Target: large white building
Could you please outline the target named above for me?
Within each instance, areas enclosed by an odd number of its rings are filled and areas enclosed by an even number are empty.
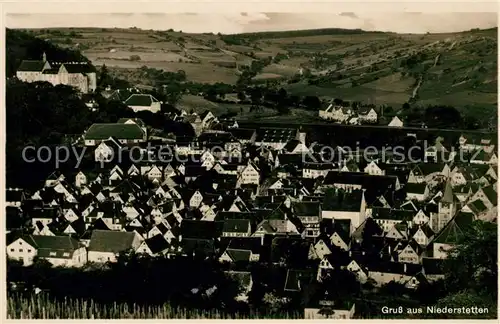
[[[45,52],[43,55],[43,60],[24,60],[19,67],[16,73],[17,78],[23,81],[28,82],[45,81],[55,85],[62,84],[75,87],[82,93],[94,92],[97,86],[96,72],[94,67],[88,62],[48,62]]]

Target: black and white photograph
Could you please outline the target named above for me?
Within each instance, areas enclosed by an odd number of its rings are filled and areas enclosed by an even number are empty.
[[[4,190],[6,319],[213,319],[224,320],[261,319],[309,320],[372,319],[497,319],[498,287],[497,225],[498,133],[498,12],[450,12],[368,11],[378,3],[368,1],[363,12],[344,11],[341,3],[332,3],[330,11],[310,12],[264,11],[256,3],[252,12],[198,12],[193,2],[193,12],[167,12],[163,9],[122,12],[130,3],[124,2],[118,12],[13,12],[3,15],[5,62]]]

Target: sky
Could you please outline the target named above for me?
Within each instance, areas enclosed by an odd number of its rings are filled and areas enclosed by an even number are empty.
[[[369,31],[386,31],[400,33],[437,33],[465,31],[474,28],[490,28],[498,26],[498,18],[496,13],[465,12],[457,13],[385,13],[378,12],[364,13],[341,12],[337,13],[269,13],[255,12],[251,13],[150,13],[72,14],[7,14],[5,23],[8,28],[82,27],[123,28],[135,27],[145,29],[165,30],[172,29],[190,33],[218,32],[231,33],[293,30],[302,29],[331,28],[363,29]]]

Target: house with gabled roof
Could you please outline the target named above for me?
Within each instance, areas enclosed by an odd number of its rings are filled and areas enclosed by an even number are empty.
[[[310,162],[308,163],[304,163],[302,169],[302,177],[304,178],[315,179],[319,177],[325,177],[328,173],[329,171],[333,171],[338,170],[338,166],[333,163],[318,163]]]
[[[391,127],[402,127],[404,126],[403,122],[398,116],[394,116],[390,122],[389,122],[388,126]]]
[[[482,148],[472,153],[469,162],[472,164],[483,164],[496,165],[498,162],[498,157],[496,153],[494,152],[487,152]]]
[[[256,141],[257,133],[255,129],[249,129],[241,128],[237,127],[239,128],[235,128],[228,130],[232,135],[235,138],[242,144],[252,144]]]
[[[429,195],[429,188],[427,184],[428,183],[407,183],[405,187],[406,192],[407,196],[407,199],[412,200],[422,201],[426,200]]]
[[[304,309],[304,319],[309,320],[335,320],[352,319],[355,314],[355,302],[348,300],[342,300],[320,299],[322,300],[313,299],[308,302]]]
[[[450,158],[449,151],[449,150],[444,143],[444,139],[442,137],[438,137],[435,141],[436,142],[432,145],[426,148],[424,155],[425,161],[431,161],[436,162],[445,160],[446,161],[449,157]],[[454,160],[452,156],[449,160],[450,161]]]
[[[311,247],[315,250],[313,254],[316,259],[322,259],[327,255],[331,254],[332,253],[330,243],[328,237],[322,236],[321,236],[317,238],[316,243]]]
[[[51,236],[55,236],[56,235],[52,230],[50,226],[50,224],[43,224],[42,222],[38,221],[35,224],[32,234],[35,235]]]
[[[76,239],[68,236],[50,236],[30,235],[28,236],[22,236],[15,240],[7,246],[7,257],[13,259],[23,262],[23,265],[28,266],[32,264],[35,256],[46,260],[55,266],[76,267],[82,267],[87,261],[87,256],[85,247],[81,246]]]
[[[299,232],[296,225],[288,219],[264,219],[258,224],[257,224],[255,232],[251,235],[254,237],[260,237],[263,239],[265,234],[284,234],[289,233],[298,234]]]
[[[373,107],[365,106],[361,106],[363,107],[359,107],[357,112],[358,114],[359,120],[366,123],[376,123],[378,119],[378,115],[374,108]]]
[[[23,201],[26,199],[25,194],[23,190],[19,188],[7,188],[5,197],[6,205],[7,206],[20,207]]]
[[[251,224],[250,220],[246,219],[225,219],[223,222],[222,237],[249,237],[252,233]]]
[[[400,205],[400,209],[409,210],[417,212],[419,210],[415,204],[416,203],[410,200],[407,200],[407,201],[403,203]]]
[[[337,220],[338,219],[349,219],[352,225],[356,228],[366,219],[366,202],[364,196],[364,192],[361,190],[345,191],[338,189],[329,189],[325,194],[321,208],[321,219],[329,218]]]
[[[373,161],[370,161],[366,166],[363,171],[371,175],[385,175],[386,172],[381,163],[377,163],[374,159]]]
[[[119,253],[129,251],[135,251],[139,247],[143,240],[141,238],[137,233],[131,232],[114,231],[106,230],[94,230],[91,236],[88,249],[88,261],[97,263],[116,262]]]
[[[352,252],[353,245],[357,245],[362,244],[365,239],[373,240],[375,238],[382,238],[384,233],[381,227],[370,217],[369,217],[364,220],[364,222],[357,226],[351,236],[351,245],[350,249]]]
[[[422,260],[422,273],[426,278],[428,282],[432,282],[446,278],[445,277],[444,260],[442,259],[433,258],[427,257],[423,257]]]
[[[291,205],[291,210],[294,217],[297,217],[305,228],[304,233],[304,237],[317,237],[320,232],[321,210],[321,203],[312,201],[308,202],[304,201],[294,202]]]
[[[469,168],[464,166],[455,166],[450,173],[450,177],[451,183],[453,187],[465,185],[469,182],[473,181],[474,179],[474,174],[470,171],[473,171]]]
[[[351,225],[351,221],[348,219],[338,219],[333,222],[332,226],[331,231],[327,231],[326,234],[329,235],[329,243],[334,246],[344,251],[348,251],[350,247],[351,234],[354,230]]]
[[[53,172],[46,178],[45,183],[45,187],[52,187],[56,185],[60,182],[65,180],[67,178],[59,171],[57,170]],[[34,199],[36,198],[31,198]]]
[[[363,284],[364,283],[368,280],[368,270],[363,264],[362,259],[357,260],[356,258],[351,258],[350,256],[350,260],[345,267],[345,269],[356,275],[357,278],[359,282]]]
[[[369,278],[375,281],[375,286],[379,287],[392,281],[403,284],[405,284],[410,280],[422,270],[422,266],[419,264],[406,263],[394,262],[373,262],[366,265],[369,271]]]
[[[224,223],[212,221],[206,221],[183,219],[180,228],[180,233],[178,237],[183,253],[189,255],[193,254],[198,255],[203,255],[208,256],[212,255],[216,252],[215,243],[216,238],[221,237],[223,224]]]
[[[165,255],[169,251],[171,247],[169,243],[163,235],[158,234],[148,238],[146,238],[136,250],[136,253],[149,255],[149,256],[153,257]]]
[[[306,288],[306,286],[314,281],[315,275],[313,271],[309,270],[304,270],[288,269],[284,285],[284,292],[299,292]]]
[[[83,171],[80,170],[75,176],[75,183],[74,183],[76,188],[82,188],[82,186],[87,185],[89,181],[89,180]]]
[[[135,144],[147,141],[147,134],[138,124],[116,123],[96,123],[91,125],[83,135],[86,146],[94,146],[113,137],[121,144]]]
[[[213,123],[217,123],[218,122],[217,117],[211,112],[212,111],[206,110],[199,115],[202,123],[202,126],[204,129],[208,127]]]
[[[396,223],[386,234],[385,237],[390,239],[397,240],[408,240],[409,236],[409,227],[407,222],[405,221],[404,221]]]
[[[75,220],[74,221],[68,222],[66,226],[62,232],[63,233],[69,236],[73,237],[78,238],[84,234],[86,229],[86,225],[83,219],[84,218],[79,218]]]
[[[419,225],[429,224],[430,218],[426,212],[422,209],[419,209],[418,211],[413,218],[412,221],[413,224],[418,226]]]
[[[323,119],[336,121],[337,122],[341,123],[346,122],[352,115],[353,117],[354,111],[349,107],[344,107],[340,105],[336,105],[335,103],[331,102],[330,102],[327,107],[323,110],[319,110],[319,117]]]
[[[286,154],[300,154],[304,153],[309,152],[309,150],[305,143],[302,142],[297,139],[293,139],[289,141],[288,141],[284,147],[283,148],[283,152]]]
[[[412,227],[410,235],[412,239],[416,241],[420,246],[426,247],[431,241],[434,237],[435,234],[427,223],[422,225],[414,226]]]
[[[419,163],[410,171],[408,179],[408,183],[416,183],[429,182],[435,178],[440,177],[448,177],[450,174],[450,165],[443,163]]]
[[[110,162],[122,152],[122,144],[115,138],[112,136],[108,139],[100,142],[100,144],[95,148],[94,153],[94,160],[97,162]]]
[[[414,212],[410,210],[410,211],[402,209],[382,208],[377,208],[373,207],[371,211],[370,217],[382,228],[384,232],[388,233],[395,225],[405,221],[411,221],[414,214]]]
[[[470,134],[462,134],[459,139],[459,144],[460,148],[466,151],[474,151],[482,149],[489,153],[493,151],[496,145],[496,135],[492,136],[487,134],[468,133]]]
[[[231,238],[227,247],[219,258],[219,262],[228,262],[232,263],[241,262],[254,262],[259,260],[262,248],[262,240],[257,237],[238,237],[236,238]]]
[[[403,262],[416,264],[420,263],[424,253],[424,248],[419,245],[415,240],[411,239],[406,243],[401,245],[397,252],[397,258],[398,262]]]
[[[249,161],[248,162],[246,166],[245,166],[239,174],[238,179],[238,183],[239,185],[244,184],[257,184],[257,186],[260,182],[260,169],[253,163]]]
[[[97,86],[96,69],[90,62],[83,61],[75,62],[60,62],[48,61],[45,51],[42,56],[42,60],[23,60],[16,71],[16,78],[25,82],[32,82],[43,81],[48,82],[55,86],[55,85],[62,84],[78,88],[81,93],[86,94],[95,91]]]
[[[257,130],[257,136],[256,134],[255,144],[258,146],[270,147],[276,150],[281,150],[290,140],[297,139],[299,133],[297,129],[285,128],[276,128],[262,127]]]
[[[161,109],[161,102],[157,99],[151,95],[147,94],[132,94],[129,98],[124,101],[125,104],[135,112],[142,111],[149,111],[153,113],[159,112]]]
[[[488,186],[480,188],[474,193],[470,199],[470,201],[481,200],[485,206],[489,209],[490,209],[497,206],[497,198],[498,200],[497,192],[493,184]]]
[[[39,222],[44,225],[48,225],[60,216],[61,212],[62,211],[58,208],[51,207],[47,208],[37,208],[27,212],[28,216],[31,220],[32,226],[35,226],[37,222]]]
[[[460,212],[473,214],[475,219],[479,219],[479,217],[487,213],[488,212],[488,208],[481,199],[477,199],[473,201],[472,201],[467,204],[463,206]]]
[[[442,259],[447,258],[448,253],[446,253],[458,243],[461,237],[473,221],[473,215],[466,213],[458,213],[453,219],[449,221],[447,225],[439,232],[431,243],[432,247],[433,258]]]

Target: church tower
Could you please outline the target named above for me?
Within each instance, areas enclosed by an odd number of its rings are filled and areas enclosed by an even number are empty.
[[[438,220],[437,229],[438,231],[445,227],[448,222],[452,219],[455,214],[456,210],[456,199],[452,189],[449,179],[446,183],[444,192],[443,196],[439,202],[438,207]]]

